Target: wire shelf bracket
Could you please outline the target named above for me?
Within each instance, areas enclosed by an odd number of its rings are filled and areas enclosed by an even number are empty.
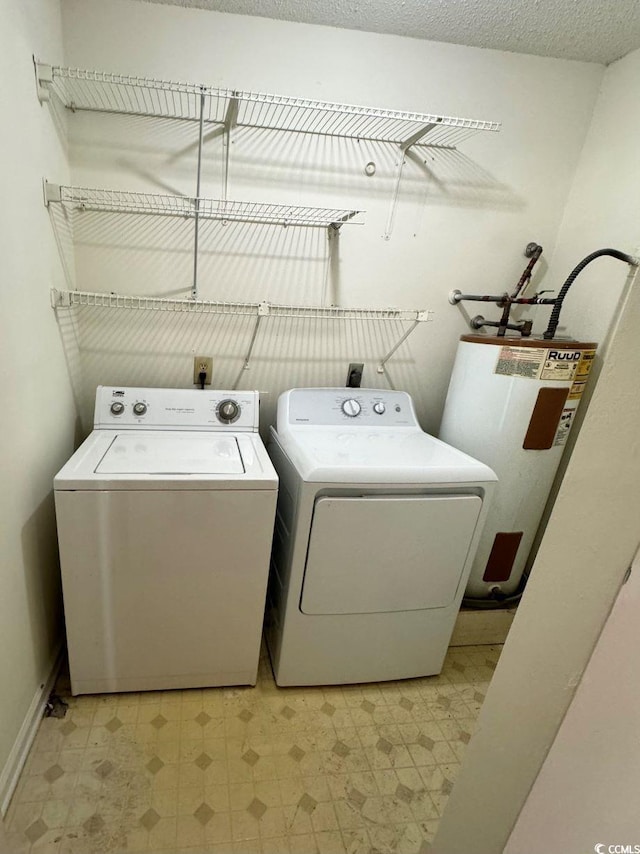
[[[237,97],[230,97],[225,114],[223,144],[224,148],[223,169],[223,175],[222,198],[227,200],[229,191],[229,180],[232,134],[237,124],[239,106]]]
[[[38,99],[42,103],[49,101],[52,88],[54,83],[53,68],[51,65],[37,61],[34,56],[34,66]]]
[[[395,218],[395,213],[400,191],[400,187],[402,176],[407,154],[413,146],[420,142],[438,126],[442,120],[441,118],[435,121],[430,122],[423,127],[419,129],[408,138],[399,144],[400,156],[397,166],[396,176],[394,184],[394,188],[385,231],[383,236],[385,240],[389,240],[392,234]],[[438,147],[456,148],[456,146],[445,145]]]
[[[410,324],[378,364],[377,373],[385,373],[385,365],[420,323],[433,321],[432,310],[395,309],[343,308],[335,306],[300,306],[276,304],[267,302],[249,303],[135,296],[107,293],[61,290],[53,288],[50,292],[51,305],[54,310],[87,307],[128,310],[140,310],[255,317],[255,321],[243,364],[234,384],[236,388],[244,371],[249,370],[254,349],[261,323],[268,317],[328,320],[332,321],[349,320],[384,322],[402,322]]]

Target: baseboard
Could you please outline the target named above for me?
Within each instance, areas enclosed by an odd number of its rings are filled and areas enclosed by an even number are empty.
[[[62,639],[56,646],[50,661],[45,680],[41,687],[36,691],[10,753],[0,775],[0,815],[4,817],[7,811],[19,778],[36,735],[38,727],[42,717],[46,703],[55,683],[62,659]]]
[[[476,610],[463,608],[459,613],[449,646],[487,645],[504,643],[514,618],[516,609]]]

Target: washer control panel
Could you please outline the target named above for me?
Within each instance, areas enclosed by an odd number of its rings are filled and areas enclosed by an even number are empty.
[[[125,429],[226,430],[258,432],[259,396],[258,391],[218,391],[182,389],[153,389],[99,386],[97,390],[94,423],[94,429]]]
[[[320,388],[318,389],[293,389],[281,395],[278,404],[278,424],[282,423],[282,419],[290,425],[305,426],[341,426],[347,424],[371,427],[377,426],[382,427],[419,426],[411,398],[406,392],[371,389],[336,388]]]

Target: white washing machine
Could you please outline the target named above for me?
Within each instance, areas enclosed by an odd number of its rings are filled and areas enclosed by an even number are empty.
[[[258,433],[258,392],[238,392],[98,387],[93,432],[56,476],[54,485],[71,681],[73,694],[251,684],[256,682],[278,479]]]
[[[417,421],[410,396],[402,391],[335,389],[292,389],[279,397],[276,430],[272,430],[268,448],[280,479],[267,609],[267,639],[276,681],[281,686],[351,683],[398,679],[437,674],[441,669],[497,477],[489,467],[422,431]]]

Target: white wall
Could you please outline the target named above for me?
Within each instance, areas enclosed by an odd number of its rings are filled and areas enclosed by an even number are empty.
[[[594,850],[596,843],[603,843],[603,851],[612,844],[640,844],[640,834],[636,793],[640,787],[640,747],[638,739],[638,721],[640,717],[640,673],[635,652],[640,642],[638,615],[640,611],[640,559],[636,558],[632,574],[620,593],[549,753],[524,806],[505,849],[505,854],[531,854],[531,840],[535,838],[538,849],[549,854],[580,854]]]
[[[603,70],[600,66],[277,21],[118,0],[63,0],[66,61],[71,65],[337,101],[502,120],[502,133],[474,136],[458,152],[423,152],[428,166],[407,163],[393,237],[383,238],[393,187],[395,152],[381,145],[252,131],[238,133],[233,147],[231,192],[233,197],[364,208],[367,224],[341,230],[338,266],[327,265],[325,234],[279,229],[212,225],[205,228],[201,294],[205,297],[319,303],[324,299],[350,306],[431,308],[437,319],[419,328],[390,364],[390,379],[415,395],[424,427],[434,431],[438,424],[458,335],[468,330],[462,311],[447,304],[450,288],[498,291],[513,285],[526,263],[522,251],[529,240],[541,241],[550,257]],[[251,327],[244,322],[90,312],[77,315],[84,376],[80,392],[87,427],[96,383],[189,386],[193,352],[214,355],[214,386],[230,385],[239,373]],[[72,174],[76,184],[193,193],[195,128],[168,122],[83,114],[70,120]],[[190,275],[190,225],[165,220],[84,214],[75,218],[77,286],[82,289],[187,295]],[[253,368],[241,376],[241,384],[270,392],[265,412],[269,419],[279,390],[297,384],[344,384],[348,360],[365,359],[365,384],[386,384],[373,365],[393,342],[397,330],[353,323],[338,326],[271,320],[262,326]],[[203,193],[219,195],[221,140],[210,138],[205,148]],[[362,168],[369,159],[378,163],[375,178],[365,178]]]
[[[637,142],[640,137],[640,113],[632,106],[640,82],[640,48],[607,68],[562,221],[548,276],[549,286],[558,290],[575,265],[585,256],[600,248],[612,247],[634,255],[640,253],[640,174]],[[595,260],[580,274],[564,302],[559,333],[603,343],[619,302],[627,276],[628,266],[609,257]]]
[[[64,176],[67,170],[65,153],[46,109],[41,108],[36,96],[32,52],[59,60],[62,52],[60,9],[56,0],[2,0],[0,38],[3,131],[0,135],[0,184],[3,188],[0,209],[0,256],[2,260],[2,288],[0,292],[0,398],[2,402],[2,444],[0,448],[0,518],[3,524],[0,545],[0,713],[0,796],[4,796],[9,770],[7,762],[32,700],[47,676],[61,631],[60,587],[54,521],[52,486],[53,474],[72,450],[76,415],[59,330],[49,303],[49,286],[60,286],[61,276],[51,227],[42,201],[41,174],[52,171]]]
[[[501,854],[572,699],[640,539],[640,444],[640,399],[637,380],[640,363],[636,334],[640,323],[640,290],[637,280],[624,297],[619,316],[612,326],[606,356],[527,586],[479,719],[478,730],[471,742],[434,844],[434,854]],[[577,251],[578,257],[608,243],[629,249],[639,220],[629,223],[626,216],[613,217],[613,211],[626,211],[629,217],[637,207],[640,161],[634,154],[633,124],[625,144],[599,127],[603,116],[617,105],[631,103],[640,84],[640,56],[636,53],[608,68],[589,139],[599,136],[601,151],[589,144],[576,172],[578,184],[595,166],[596,158],[608,163],[610,150],[617,170],[599,169],[589,180],[591,192],[582,196],[583,210],[609,212],[591,223],[586,244]],[[632,642],[620,653],[632,660],[609,661],[612,684],[623,695],[626,668],[635,666],[637,642]],[[623,739],[636,720],[632,707],[616,710],[613,698],[607,728],[614,727],[614,710],[624,721]],[[636,785],[620,793],[617,815],[631,807],[637,817]],[[572,854],[573,850],[565,846],[547,848],[539,835],[534,835],[536,850]],[[611,284],[614,274],[625,276],[625,268],[600,274]],[[592,337],[585,315],[584,326],[576,331],[580,336]],[[598,713],[594,706],[594,717],[586,716],[584,726],[595,727]],[[573,768],[571,787],[579,786],[579,771]],[[610,842],[637,844],[640,840],[614,838]],[[568,814],[563,816],[566,826],[577,833]],[[570,796],[563,791],[562,809]],[[618,124],[615,129],[624,134],[628,131]],[[578,227],[573,240],[581,240]],[[550,820],[545,813],[540,826]],[[594,774],[599,763],[593,758]],[[611,317],[613,303],[606,307]],[[625,156],[615,157],[624,148]]]
[[[637,140],[640,136],[640,115],[629,106],[640,84],[640,49],[607,67],[580,158],[544,286],[558,291],[571,271],[583,257],[600,248],[616,248],[635,256],[640,256],[640,170],[638,164]],[[632,284],[635,271],[626,264],[611,258],[603,257],[595,260],[578,276],[564,302],[557,334],[597,342],[598,349],[589,384],[586,389],[529,560],[532,564],[583,421],[586,416],[593,391],[598,381],[609,342],[609,331],[623,302],[624,293]],[[545,327],[550,312],[538,307],[536,329],[541,332]]]

